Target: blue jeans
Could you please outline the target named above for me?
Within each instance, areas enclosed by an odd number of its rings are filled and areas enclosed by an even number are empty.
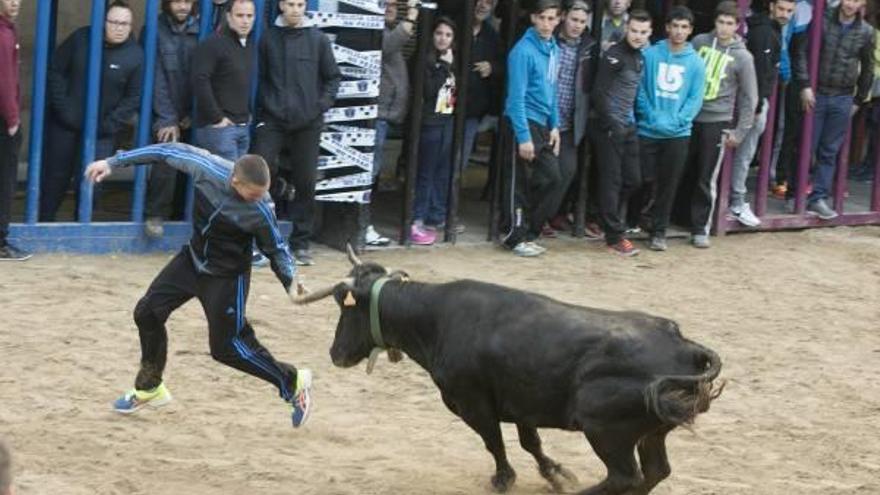
[[[468,168],[470,157],[472,153],[477,133],[479,128],[480,118],[474,117],[466,118],[465,124],[464,137],[464,150],[462,164],[462,168]]]
[[[815,156],[816,164],[812,177],[813,188],[807,202],[812,202],[829,197],[837,164],[837,156],[849,125],[853,103],[852,95],[829,96],[817,93],[814,114],[814,126],[812,140],[812,151]]]
[[[420,220],[429,225],[437,225],[445,222],[451,174],[451,157],[453,126],[453,121],[450,117],[443,123],[435,125],[423,125],[421,129],[421,136],[419,146],[419,162],[416,183],[414,210],[414,220]]]
[[[376,133],[374,151],[374,156],[372,174],[374,182],[381,173],[382,169],[384,166],[384,145],[387,138],[389,124],[387,120],[377,119],[375,122],[375,131]]]
[[[250,142],[249,124],[237,124],[218,128],[208,126],[195,129],[195,141],[197,145],[215,155],[220,156],[233,162],[243,155],[247,153]]]

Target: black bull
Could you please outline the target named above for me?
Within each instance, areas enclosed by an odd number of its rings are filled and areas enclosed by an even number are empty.
[[[577,479],[566,469],[543,453],[537,428],[548,427],[582,432],[607,468],[607,479],[583,491],[582,495],[646,494],[670,473],[665,446],[666,435],[677,426],[690,424],[722,390],[712,386],[722,367],[718,354],[682,336],[675,322],[637,312],[617,312],[565,304],[537,294],[470,280],[439,284],[416,283],[396,272],[382,289],[378,304],[382,337],[387,348],[404,352],[431,374],[447,407],[481,436],[497,465],[490,482],[497,491],[506,491],[517,477],[506,456],[499,422],[516,423],[521,446],[536,458],[539,472],[558,492]],[[375,263],[362,263],[350,252],[354,266],[347,279],[319,291],[296,298],[302,304],[332,295],[342,308],[330,354],[334,365],[351,368],[369,356],[376,346],[370,330],[370,292],[375,281],[389,272]],[[640,469],[633,452],[638,449]]]

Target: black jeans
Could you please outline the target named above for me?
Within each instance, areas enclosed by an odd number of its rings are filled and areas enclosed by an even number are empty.
[[[269,120],[259,123],[254,134],[254,141],[251,151],[263,157],[269,165],[272,178],[272,192],[274,197],[281,193],[279,177],[283,178],[287,183],[292,184],[295,190],[294,198],[289,207],[289,216],[294,228],[289,239],[290,247],[294,250],[308,249],[310,240],[313,234],[316,201],[315,193],[321,130],[323,126],[322,119],[318,119],[309,126],[291,130]],[[283,151],[287,161],[281,166],[279,162]]]
[[[141,369],[135,381],[135,388],[147,391],[160,385],[167,358],[168,337],[165,323],[173,311],[194,297],[201,303],[208,322],[210,353],[215,360],[264,380],[278,387],[281,397],[289,401],[295,392],[296,369],[291,365],[275,360],[268,350],[261,345],[245,316],[245,310],[250,280],[250,271],[235,277],[216,277],[197,273],[188,251],[187,245],[171,260],[152,282],[145,295],[137,304],[134,315],[139,334],[141,347]]]
[[[146,218],[157,217],[164,219],[175,218],[182,218],[183,214],[185,198],[185,187],[187,175],[163,163],[154,163],[150,167],[145,208]],[[182,131],[180,142],[191,143],[191,131]]]
[[[553,215],[558,207],[559,186],[561,179],[558,159],[549,143],[549,129],[533,122],[529,121],[530,133],[535,152],[535,158],[530,163],[519,157],[517,144],[513,138],[515,158],[511,167],[506,167],[508,175],[506,183],[505,199],[507,206],[509,231],[502,242],[511,249],[521,242],[533,240],[539,237],[543,224]]]
[[[804,115],[800,98],[800,93],[796,84],[788,84],[785,88],[785,95],[783,136],[776,166],[776,183],[780,184],[787,181],[787,197],[794,197],[796,186],[796,172],[798,167],[800,147],[800,139]]]
[[[665,236],[677,192],[687,160],[690,137],[663,139],[655,139],[640,137],[640,144],[643,178],[644,184],[643,191],[651,191],[645,195],[651,205],[647,212],[650,219],[650,229],[653,236]]]
[[[693,170],[696,178],[691,199],[691,233],[698,235],[708,235],[710,231],[718,190],[717,186],[722,146],[722,131],[732,128],[732,122],[723,122],[703,123],[695,122],[693,126],[692,145],[690,150],[689,165]]]
[[[622,209],[627,203],[631,194],[641,186],[641,173],[639,155],[639,139],[634,125],[617,131],[607,130],[599,131],[595,137],[598,157],[598,189],[600,216],[605,232],[606,244],[613,245],[620,241],[624,236],[626,229]]]
[[[46,135],[41,174],[40,192],[40,206],[39,219],[43,222],[55,221],[57,212],[72,182],[76,192],[76,197],[79,198],[79,187],[82,177],[82,133],[65,127],[50,117],[46,127]],[[95,155],[96,160],[106,158],[113,153],[113,137],[100,137],[96,140]],[[75,207],[74,219],[78,218],[78,208]],[[98,197],[98,189],[96,184],[94,199]]]
[[[8,128],[4,120],[0,118],[0,247],[6,245],[11,219],[12,202],[17,179],[18,155],[21,144],[22,136],[21,128],[14,136],[8,136]]]

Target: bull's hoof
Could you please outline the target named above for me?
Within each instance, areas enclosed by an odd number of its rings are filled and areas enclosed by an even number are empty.
[[[491,479],[491,483],[494,490],[498,493],[506,493],[514,483],[516,479],[516,475],[514,471],[510,471],[502,471],[495,474]]]
[[[566,492],[568,488],[573,488],[577,486],[578,480],[576,476],[569,470],[563,467],[559,464],[554,463],[541,471],[541,475],[550,482],[551,485],[554,492],[558,493],[562,493]]]

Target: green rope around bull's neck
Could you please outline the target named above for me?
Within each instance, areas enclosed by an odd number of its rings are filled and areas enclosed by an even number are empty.
[[[372,285],[370,293],[370,325],[372,338],[376,347],[382,350],[386,348],[382,335],[380,323],[379,306],[379,297],[384,284],[391,280],[388,276],[383,276],[376,280]]]
[[[379,299],[381,291],[385,283],[391,280],[390,277],[384,276],[376,280],[371,287],[370,296],[370,330],[374,345],[369,357],[367,365],[367,374],[371,373],[379,354],[387,348],[382,335],[380,323],[379,306]]]

